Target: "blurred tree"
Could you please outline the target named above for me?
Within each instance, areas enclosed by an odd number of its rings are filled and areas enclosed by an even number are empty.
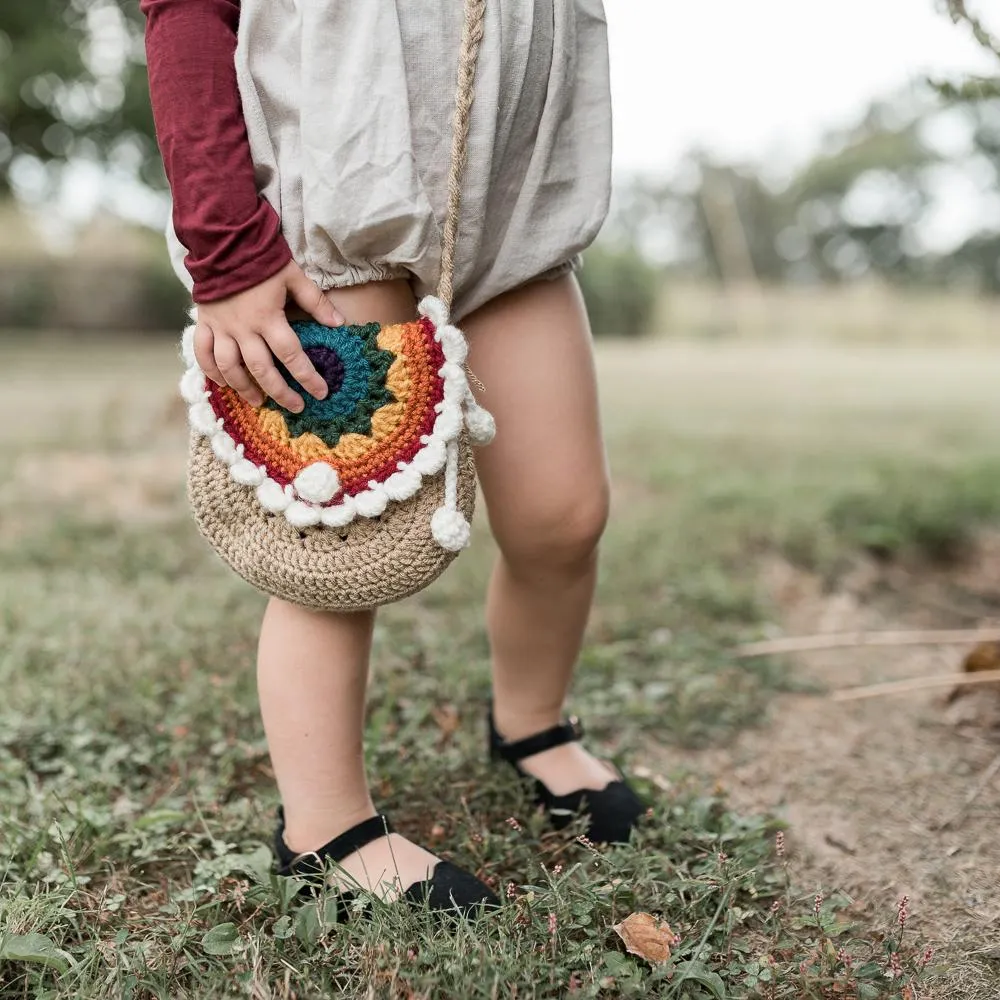
[[[579,281],[587,305],[591,326],[595,336],[638,337],[650,332],[662,282],[661,272],[633,247],[626,245],[616,245],[605,239],[586,252],[584,265],[579,273]]]
[[[7,189],[19,173],[39,189],[56,185],[60,165],[73,158],[115,165],[154,187],[163,187],[162,172],[156,152],[144,62],[141,16],[137,0],[4,0],[0,10],[0,189]]]
[[[925,255],[918,233],[932,199],[933,169],[941,158],[925,141],[924,131],[930,108],[908,106],[906,100],[874,104],[858,125],[844,133],[828,137],[823,151],[797,174],[779,196],[790,222],[776,237],[775,246],[786,266],[782,269],[786,277],[840,281],[872,273],[900,280],[922,272]]]
[[[974,157],[991,176],[992,187],[1000,191],[1000,37],[991,30],[966,0],[945,0],[947,10],[954,23],[967,25],[978,44],[998,60],[997,74],[988,76],[978,75],[961,82],[937,81],[934,88],[952,105],[962,109],[972,125]],[[941,262],[941,273],[950,282],[960,282],[994,294],[1000,293],[1000,234],[995,226],[986,225]]]
[[[955,23],[965,23],[971,30],[974,38],[983,48],[992,53],[1000,60],[1000,37],[993,33],[978,14],[970,10],[967,0],[945,0],[947,10]],[[959,85],[948,83],[938,84],[939,89],[948,96],[953,98],[978,100],[985,98],[1000,98],[1000,73],[992,76],[975,76]]]
[[[874,273],[898,279],[922,273],[925,255],[917,234],[932,199],[934,169],[942,159],[924,140],[927,117],[934,110],[928,102],[901,97],[874,105],[854,128],[827,137],[818,155],[789,178],[773,181],[755,164],[727,164],[702,152],[691,155],[672,178],[658,182],[638,178],[618,192],[608,231],[617,243],[633,246],[688,273],[746,287],[758,281],[840,281]]]

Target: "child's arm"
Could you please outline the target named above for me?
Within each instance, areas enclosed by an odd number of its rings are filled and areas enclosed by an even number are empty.
[[[258,194],[235,73],[234,55],[239,14],[239,0],[140,0],[146,19],[146,46],[151,98],[158,140],[172,194],[174,230],[188,252],[185,264],[194,282],[194,298],[200,309],[194,345],[200,366],[217,383],[230,385],[255,406],[264,401],[249,375],[279,403],[295,411],[303,408],[301,398],[287,386],[273,363],[276,355],[306,390],[321,399],[327,391],[289,325],[283,311],[289,296],[318,320],[331,326],[344,322],[326,298],[293,261],[274,209]]]

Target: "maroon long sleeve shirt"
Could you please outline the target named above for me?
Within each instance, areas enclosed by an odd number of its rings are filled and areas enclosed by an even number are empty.
[[[234,63],[240,0],[141,0],[140,6],[146,18],[145,39],[150,90],[157,138],[173,200],[173,226],[186,251],[185,265],[194,283],[193,297],[196,302],[215,301],[251,287],[276,273],[292,258],[274,208],[257,192],[250,149],[242,111]]]

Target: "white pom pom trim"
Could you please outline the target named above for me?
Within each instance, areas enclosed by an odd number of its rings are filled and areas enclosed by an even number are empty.
[[[191,405],[204,401],[206,392],[206,380],[204,374],[197,368],[189,368],[184,374],[180,382],[180,392],[183,399]]]
[[[470,525],[461,511],[444,506],[438,509],[433,516],[431,522],[431,529],[433,537],[441,547],[448,551],[457,552],[465,548],[469,545],[471,534]]]
[[[213,451],[217,458],[228,466],[232,466],[241,456],[241,452],[237,450],[237,446],[231,436],[223,430],[219,430],[211,438],[211,446]]]
[[[465,423],[471,440],[474,445],[483,446],[492,442],[496,433],[496,427],[494,418],[487,410],[473,402],[466,406],[465,417]]]
[[[444,402],[447,404],[454,404],[460,407],[464,401],[467,389],[464,383],[457,379],[447,379],[444,385]]]
[[[205,399],[189,407],[189,422],[195,431],[204,436],[214,435],[217,430],[221,429],[223,422],[221,418],[217,417],[210,403]]]
[[[365,517],[376,517],[381,515],[387,507],[389,499],[387,492],[383,486],[372,481],[368,490],[358,494],[354,497],[356,509],[358,514]]]
[[[242,485],[256,487],[262,484],[266,477],[263,469],[255,465],[247,459],[243,458],[231,465],[230,473],[233,480]]]
[[[304,500],[315,503],[324,503],[332,499],[340,489],[340,480],[336,471],[329,463],[318,460],[300,471],[294,481],[294,487],[299,497]]]
[[[419,470],[410,465],[388,477],[384,484],[385,491],[390,500],[397,501],[403,501],[411,498],[418,492],[421,484],[422,477]]]
[[[448,401],[436,419],[434,426],[434,435],[445,442],[449,442],[457,438],[463,423],[463,416],[461,408],[456,402]]]
[[[293,500],[290,489],[286,489],[274,480],[267,478],[257,487],[255,492],[258,500],[263,508],[272,513],[283,513]]]
[[[284,514],[289,523],[298,528],[314,526],[320,523],[321,517],[321,508],[295,499],[285,508]]]
[[[378,517],[391,502],[404,502],[418,493],[423,478],[445,473],[445,503],[431,518],[432,536],[447,551],[458,551],[469,544],[470,525],[457,506],[458,440],[464,426],[474,444],[486,444],[496,431],[492,416],[476,403],[470,391],[464,366],[469,350],[462,332],[448,323],[448,310],[440,299],[429,295],[419,303],[418,312],[433,323],[445,360],[438,374],[443,383],[443,401],[437,405],[433,432],[420,438],[421,448],[382,483],[370,481],[367,489],[327,506],[342,488],[335,467],[319,460],[299,472],[293,485],[285,486],[268,476],[266,466],[257,466],[244,457],[242,445],[237,446],[208,401],[207,383],[193,353],[197,307],[190,309],[192,324],[183,331],[180,351],[187,367],[179,388],[188,405],[189,423],[194,432],[209,439],[214,455],[228,467],[234,483],[254,489],[257,500],[266,511],[284,515],[290,524],[298,528],[320,525],[330,528],[344,528],[358,517]]]
[[[443,352],[447,360],[459,366],[464,365],[468,354],[468,346],[464,336],[456,327],[449,325],[438,326],[436,336],[441,344]]]
[[[359,515],[353,497],[348,496],[339,504],[321,509],[321,522],[325,527],[338,528],[347,526]]]
[[[446,306],[441,300],[434,296],[424,296],[418,306],[418,313],[422,316],[430,319],[437,331],[448,324],[448,311]]]
[[[414,468],[423,476],[430,476],[435,475],[444,467],[446,459],[446,444],[438,438],[432,438],[427,445],[416,454],[410,464]]]
[[[190,368],[197,365],[194,349],[194,343],[195,325],[192,324],[183,331],[181,342],[181,356],[186,365]]]

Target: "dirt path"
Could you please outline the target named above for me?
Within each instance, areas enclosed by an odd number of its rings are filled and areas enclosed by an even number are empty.
[[[773,810],[789,821],[788,839],[799,885],[843,889],[892,922],[898,897],[909,894],[913,925],[950,966],[948,996],[980,1000],[1000,998],[1000,774],[984,784],[982,778],[1000,753],[1000,692],[980,689],[947,705],[947,691],[837,704],[820,694],[781,695],[766,727],[742,735],[731,747],[690,754],[688,763],[719,781],[741,808]],[[957,620],[947,609],[998,606],[1000,595],[1000,540],[993,538],[961,573],[936,579],[896,572],[892,579],[874,566],[861,566],[837,593],[824,593],[818,580],[779,561],[772,562],[763,577],[772,600],[783,610],[787,634],[866,629],[972,626],[975,621]],[[914,647],[845,650],[799,655],[795,664],[797,680],[825,689],[953,671],[960,666],[963,650]],[[982,786],[971,805],[965,802],[976,787]]]

